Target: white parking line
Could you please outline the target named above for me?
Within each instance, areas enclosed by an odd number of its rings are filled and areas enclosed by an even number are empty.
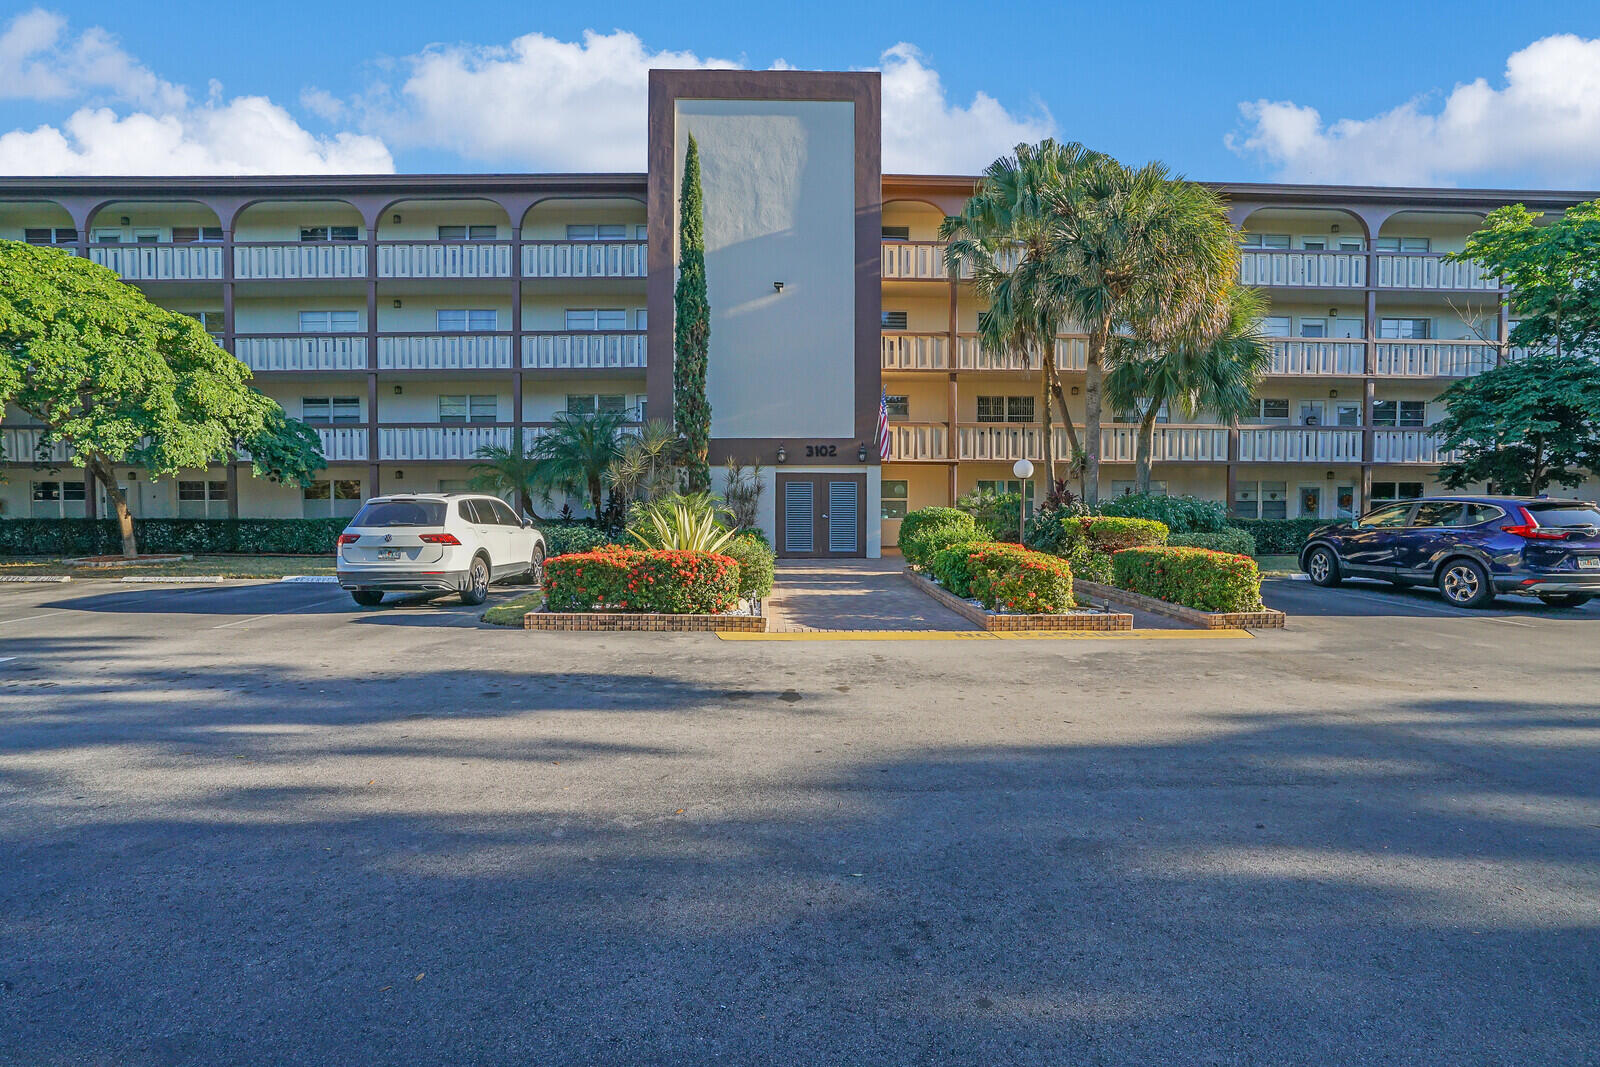
[[[330,597],[323,597],[300,604],[293,605],[273,612],[265,613],[213,626],[211,629],[229,628],[238,626],[283,614],[303,610],[311,605],[343,599],[345,594],[341,592],[338,596]]]
[[[0,620],[0,625],[4,625],[29,621],[44,619],[66,614],[66,612],[52,612],[33,616],[4,620]]]

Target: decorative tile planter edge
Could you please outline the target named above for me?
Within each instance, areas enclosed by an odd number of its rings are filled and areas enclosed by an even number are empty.
[[[1127,631],[1133,628],[1133,615],[1120,613],[1074,614],[1005,614],[991,613],[949,593],[933,581],[907,568],[902,573],[909,582],[936,601],[988,632],[1050,631]]]
[[[1206,629],[1244,628],[1248,629],[1285,628],[1287,619],[1285,613],[1271,609],[1252,612],[1205,612],[1113,586],[1077,579],[1074,587],[1111,602],[1169,617]]]
[[[535,611],[524,614],[524,629],[546,631],[676,632],[766,632],[768,620],[763,616],[729,616],[725,615],[616,612],[555,612]]]

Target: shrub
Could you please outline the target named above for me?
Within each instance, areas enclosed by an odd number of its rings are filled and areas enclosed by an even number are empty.
[[[1090,516],[1079,520],[1083,527],[1090,547],[1099,551],[1113,553],[1121,549],[1133,547],[1161,545],[1167,543],[1168,531],[1166,525],[1158,521],[1145,519],[1109,516]]]
[[[978,550],[991,547],[993,542],[971,541],[954,545],[937,551],[933,556],[927,568],[936,581],[953,594],[964,599],[972,596],[972,583]]]
[[[553,611],[610,611],[684,613],[716,613],[731,610],[737,601],[740,579],[738,562],[725,555],[701,552],[608,547],[596,551],[555,557],[547,560],[544,589],[547,607]]]
[[[910,513],[903,522],[899,537],[899,546],[907,563],[922,568],[927,567],[936,551],[954,544],[983,539],[972,516],[959,510],[948,508],[931,508]],[[938,512],[936,516],[926,517],[925,512]],[[913,524],[912,517],[918,517],[918,521]]]
[[[1150,494],[1130,494],[1104,502],[1099,509],[1102,515],[1156,520],[1164,524],[1174,533],[1208,532],[1222,529],[1227,523],[1226,507],[1222,502],[1189,496],[1169,496]]]
[[[1054,614],[1070,610],[1074,605],[1072,585],[1073,577],[1069,564],[1057,557],[1008,544],[992,544],[973,548],[971,595],[992,611]]]
[[[775,554],[759,531],[746,531],[739,534],[722,549],[723,554],[735,560],[739,565],[738,592],[740,597],[748,599],[762,599],[770,594],[774,585]]]
[[[1019,536],[1019,521],[1022,499],[1019,493],[998,494],[988,490],[974,490],[957,501],[955,507],[972,515],[980,530],[990,539],[997,542],[1017,543]]]
[[[1057,513],[1054,517],[1042,519],[1038,516],[1031,517],[1027,526],[1027,548],[1068,558],[1073,552],[1087,543],[1081,515]]]
[[[1210,549],[1215,551],[1254,556],[1257,551],[1255,539],[1247,530],[1230,527],[1215,531],[1173,534],[1168,537],[1167,545],[1174,547],[1189,547]]]
[[[736,535],[718,520],[716,505],[708,494],[679,494],[629,508],[628,535],[643,547],[683,551],[720,552]]]
[[[613,536],[601,527],[588,523],[570,523],[552,522],[538,524],[538,528],[545,537],[547,556],[555,556],[586,552],[615,543]]]
[[[1111,584],[1113,576],[1111,554],[1093,549],[1084,544],[1065,557],[1076,579],[1107,585]]]
[[[1328,524],[1329,520],[1313,518],[1291,519],[1252,519],[1231,517],[1228,521],[1229,526],[1245,530],[1251,533],[1255,539],[1259,554],[1298,554],[1304,546],[1312,531],[1321,526]]]
[[[1139,547],[1122,550],[1112,556],[1114,584],[1122,588],[1207,612],[1253,611],[1261,608],[1260,589],[1261,577],[1255,561],[1247,556],[1218,552],[1200,548]]]
[[[241,554],[333,554],[338,534],[348,525],[348,518],[310,519],[151,519],[135,519],[135,532],[142,553]],[[82,556],[120,553],[121,545],[115,520],[21,518],[0,520],[0,555]]]

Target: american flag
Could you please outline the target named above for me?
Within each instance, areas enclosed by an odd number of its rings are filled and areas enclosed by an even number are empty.
[[[881,461],[888,461],[891,456],[891,437],[889,429],[886,394],[881,394],[878,421],[878,442]]]

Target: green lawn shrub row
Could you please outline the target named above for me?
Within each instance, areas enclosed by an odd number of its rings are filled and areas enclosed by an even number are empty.
[[[1249,531],[1234,527],[1213,531],[1171,534],[1167,542],[1168,546],[1202,548],[1219,551],[1253,556],[1257,554],[1257,545],[1254,537]]]
[[[954,508],[934,507],[911,512],[903,519],[899,534],[899,546],[903,556],[908,564],[925,569],[929,567],[935,554],[940,550],[958,544],[987,540],[972,515]]]
[[[547,560],[544,588],[547,608],[553,611],[611,611],[686,614],[727,612],[736,605],[740,587],[740,564],[725,554],[670,550],[644,550],[612,546],[588,552],[560,556]]]
[[[547,557],[592,551],[609,544],[620,544],[626,535],[612,532],[596,524],[580,522],[543,522],[535,524],[545,538]]]
[[[775,574],[775,554],[759,530],[748,530],[741,533],[721,549],[721,553],[735,560],[739,565],[738,592],[740,597],[748,599],[762,599],[770,595],[773,589]]]
[[[214,519],[154,518],[134,520],[135,535],[141,552],[155,554],[334,554],[337,536],[350,521],[346,518],[312,519]],[[115,520],[17,518],[0,520],[0,556],[37,556],[70,557],[116,554],[122,550],[120,537]]]
[[[1314,529],[1327,524],[1329,520],[1314,518],[1284,519],[1254,519],[1230,517],[1229,526],[1250,532],[1256,541],[1258,553],[1263,555],[1298,554]]]
[[[1098,507],[1102,515],[1149,519],[1161,522],[1173,533],[1187,533],[1217,531],[1226,526],[1228,517],[1225,506],[1221,501],[1207,500],[1188,495],[1170,496],[1151,494],[1130,494],[1105,501]]]
[[[978,542],[945,548],[936,554],[930,566],[931,574],[947,589],[959,597],[976,599],[990,610],[1023,613],[1062,613],[1074,607],[1072,570],[1065,560],[1013,544]]]
[[[1121,588],[1206,612],[1242,612],[1259,610],[1262,606],[1260,595],[1261,576],[1254,560],[1246,556],[1198,548],[1153,546],[1124,549],[1112,555],[1113,584]]]

